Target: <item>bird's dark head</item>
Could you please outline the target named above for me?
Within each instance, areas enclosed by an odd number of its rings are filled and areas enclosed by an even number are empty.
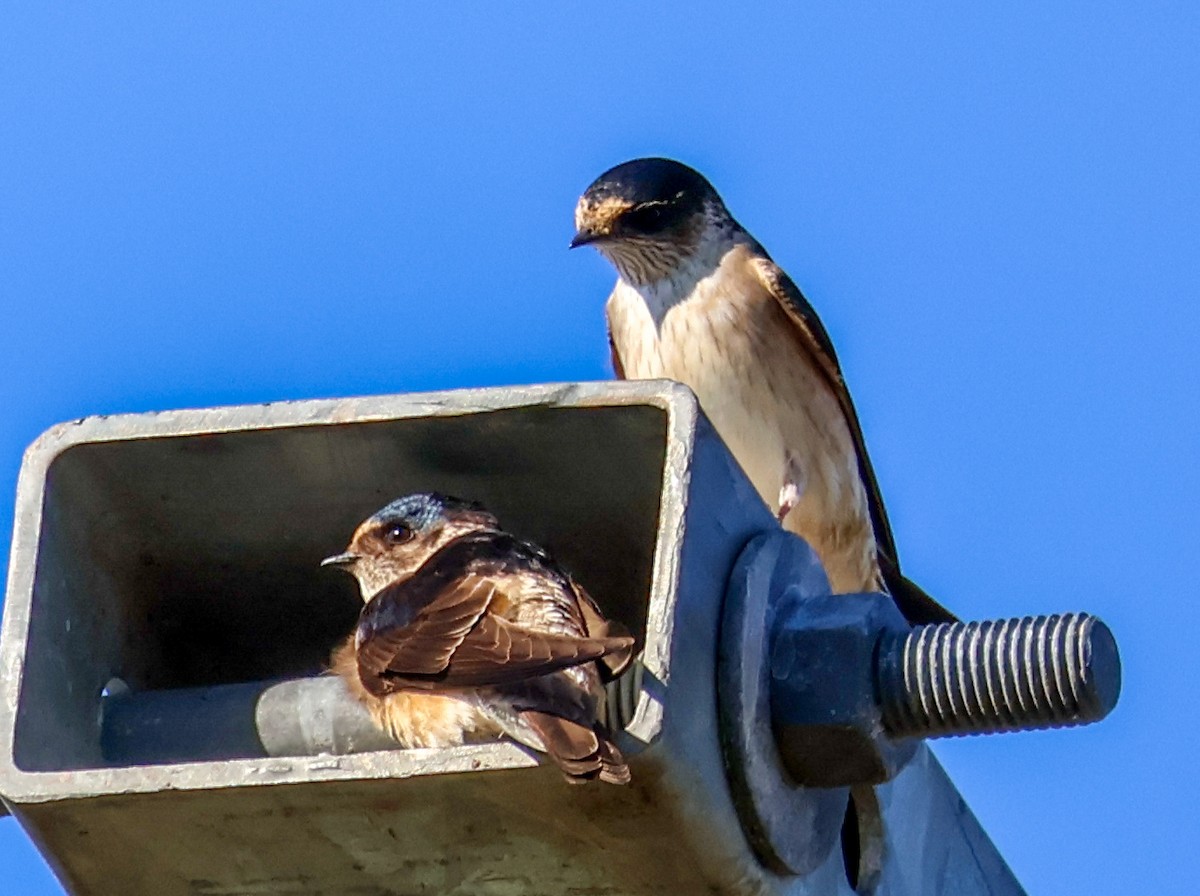
[[[639,273],[638,268],[656,268],[675,263],[695,249],[711,227],[733,224],[720,197],[702,174],[679,162],[662,158],[645,158],[626,162],[605,172],[588,187],[577,204],[575,215],[576,233],[570,247],[593,245],[609,258],[623,275]]]
[[[436,552],[451,541],[469,532],[498,528],[497,520],[479,504],[436,493],[419,493],[396,499],[357,526],[346,552],[323,559],[322,565],[343,568],[358,578],[365,601],[392,582],[411,576]]]

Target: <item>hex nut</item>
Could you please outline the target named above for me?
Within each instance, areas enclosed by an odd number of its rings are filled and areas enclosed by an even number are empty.
[[[876,593],[802,596],[790,589],[784,593],[774,618],[770,662],[771,684],[771,710],[775,739],[784,765],[797,783],[815,788],[890,781],[911,758],[916,748],[916,740],[893,740],[885,734],[875,683],[875,656],[884,631],[907,631],[908,625],[887,595]]]

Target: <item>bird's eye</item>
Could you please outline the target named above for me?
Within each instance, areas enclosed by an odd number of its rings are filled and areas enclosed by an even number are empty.
[[[384,532],[384,539],[390,544],[396,545],[404,543],[410,540],[414,534],[412,529],[402,524],[392,524],[387,527]]]
[[[645,234],[651,234],[663,229],[669,223],[666,205],[659,203],[636,207],[625,213],[620,219],[622,227],[631,232]]]

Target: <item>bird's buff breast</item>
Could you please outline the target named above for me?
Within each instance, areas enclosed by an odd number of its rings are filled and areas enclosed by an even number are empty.
[[[739,275],[740,261],[732,252],[711,276],[698,280],[685,299],[671,303],[619,282],[606,308],[612,337],[627,378],[668,378],[688,385],[764,501],[776,512],[785,477],[800,477],[801,500],[785,521],[785,526],[810,542],[821,557],[835,591],[856,591],[874,587],[878,575],[873,535],[853,443],[840,406],[812,360],[802,350],[790,323],[774,298],[751,275]]]
[[[405,748],[431,748],[457,746],[469,740],[494,738],[501,730],[479,707],[478,700],[468,692],[458,695],[399,691],[382,697],[371,695],[359,680],[353,637],[340,644],[331,657],[331,671],[340,676],[353,697],[365,707],[377,725]]]

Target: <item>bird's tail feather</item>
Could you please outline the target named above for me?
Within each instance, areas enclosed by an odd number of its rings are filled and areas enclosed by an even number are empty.
[[[915,583],[903,575],[893,559],[881,553],[879,557],[880,565],[886,588],[896,604],[908,621],[914,625],[932,624],[958,621],[956,616],[944,607]]]
[[[547,753],[571,783],[583,783],[595,779],[615,784],[627,784],[630,779],[630,771],[621,753],[602,726],[597,724],[590,728],[582,724],[544,712],[526,711],[520,715],[540,737]]]

